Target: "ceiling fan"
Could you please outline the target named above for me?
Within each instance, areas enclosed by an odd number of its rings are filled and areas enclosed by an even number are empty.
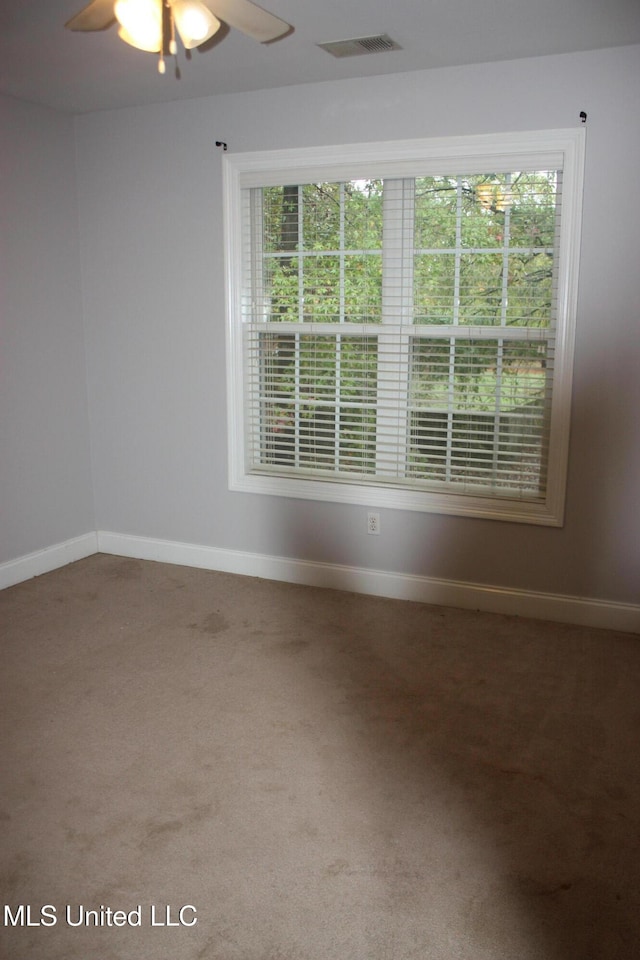
[[[92,0],[89,4],[64,25],[72,31],[102,31],[118,21],[118,37],[136,48],[160,54],[159,73],[165,73],[164,53],[177,53],[176,32],[187,50],[205,44],[219,29],[222,21],[260,42],[267,43],[291,31],[290,25],[248,0]]]

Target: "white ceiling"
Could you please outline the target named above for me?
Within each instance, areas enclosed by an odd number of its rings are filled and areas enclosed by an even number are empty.
[[[265,46],[233,30],[221,30],[210,50],[194,50],[188,61],[182,48],[177,56],[181,77],[177,78],[170,59],[165,77],[157,72],[157,57],[126,45],[118,38],[115,27],[99,33],[70,33],[63,24],[84,6],[83,0],[0,0],[0,92],[72,113],[338,79],[580,51],[640,43],[640,0],[261,0],[261,5],[294,27],[292,34]],[[387,32],[403,49],[337,60],[316,46],[322,42],[376,35]]]

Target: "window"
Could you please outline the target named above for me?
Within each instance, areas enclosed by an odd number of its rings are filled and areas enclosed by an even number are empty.
[[[568,438],[583,160],[583,130],[536,133],[225,156],[228,300],[230,481],[231,489],[559,525],[562,521]]]

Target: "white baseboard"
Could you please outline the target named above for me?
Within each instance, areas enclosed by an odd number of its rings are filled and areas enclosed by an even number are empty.
[[[384,597],[569,623],[628,632],[640,632],[640,605],[613,602],[506,588],[349,566],[312,562],[177,542],[131,536],[99,531],[97,535],[99,552],[140,559],[157,561],[313,586],[325,587]]]
[[[569,623],[640,634],[640,605],[621,603],[507,588],[350,566],[306,561],[184,543],[99,531],[78,537],[0,565],[0,590],[99,552],[139,559],[156,561],[320,587],[331,588],[384,597]]]
[[[0,564],[0,590],[51,571],[75,561],[86,558],[98,551],[98,536],[96,532],[92,532],[37,551],[33,552],[11,561]]]

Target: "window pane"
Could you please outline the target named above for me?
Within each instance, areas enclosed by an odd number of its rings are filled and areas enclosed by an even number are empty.
[[[416,249],[452,248],[456,247],[457,178],[435,177],[426,177],[416,179],[415,190],[415,237],[414,244]]]
[[[511,182],[512,174],[486,174],[479,176],[461,178],[463,201],[463,209],[461,221],[461,243],[464,248],[499,248],[504,245],[506,234],[505,223],[513,201]]]
[[[383,192],[383,182],[379,180],[355,180],[344,184],[345,205],[344,218],[344,248],[348,250],[382,250],[383,226],[382,206]]]
[[[295,406],[291,403],[281,402],[271,402],[262,403],[262,434],[261,441],[260,462],[266,464],[295,465],[296,455],[296,423]]]
[[[376,401],[377,391],[377,344],[375,338],[334,336],[282,335],[267,333],[259,337],[261,410],[260,429],[260,463],[371,473],[375,466]]]
[[[303,250],[336,250],[340,248],[341,201],[340,184],[336,183],[323,183],[321,184],[310,184],[302,186],[303,202]]]
[[[511,190],[512,200],[510,211],[510,244],[514,247],[554,248],[557,228],[559,189],[559,176],[557,171],[544,171],[512,174]]]
[[[545,343],[525,341],[470,340],[461,337],[444,340],[414,338],[411,354],[408,475],[463,485],[497,487],[519,490],[523,495],[540,495],[544,488],[546,467],[544,456],[548,402],[548,369]]]
[[[380,323],[382,318],[382,258],[378,255],[354,255],[345,258],[344,267],[344,321],[358,323]]]
[[[261,334],[260,339],[260,358],[262,370],[262,395],[269,397],[277,397],[288,398],[293,395],[294,385],[295,337],[291,336],[283,336],[275,334]]]
[[[343,256],[318,254],[301,258],[285,256],[271,257],[265,261],[263,276],[265,291],[265,308],[268,312],[266,319],[271,321],[294,322],[301,319],[307,322],[330,322],[381,323],[382,303],[382,260],[380,254]],[[300,284],[299,267],[303,270],[302,279],[303,299],[300,303]]]
[[[452,376],[453,370],[453,346],[448,339],[414,339],[412,346],[410,383],[409,388],[410,404],[413,409],[448,409],[453,388]]]
[[[447,413],[414,411],[410,414],[409,429],[409,445],[407,461],[407,474],[413,478],[420,478],[427,481],[446,481],[448,457],[447,453],[449,430],[449,417]]]
[[[266,188],[262,191],[263,253],[262,282],[262,315],[271,320],[317,322],[380,322],[382,293],[382,181],[361,180],[343,183],[326,183]]]
[[[456,268],[456,259],[454,254],[415,255],[414,262],[414,322],[429,324],[450,324],[454,322],[455,314],[454,303]]]
[[[451,420],[451,451],[449,479],[455,482],[490,484],[493,474],[493,456],[496,433],[496,422],[492,415],[470,414],[453,414]]]
[[[331,467],[335,462],[335,412],[333,407],[322,405],[318,403],[310,403],[301,405],[299,430],[300,438],[300,454],[299,461],[302,466],[311,466],[318,467],[327,466]]]
[[[376,413],[374,407],[352,407],[346,406],[341,408],[340,417],[340,429],[339,466],[340,470],[355,473],[370,474],[375,471],[376,457],[375,441],[376,437]]]
[[[340,395],[342,400],[353,404],[357,402],[368,405],[375,403],[377,392],[378,346],[376,337],[353,337],[339,336],[340,378]]]
[[[265,187],[262,192],[263,208],[263,230],[262,241],[266,253],[297,250],[298,244],[298,214],[299,188],[295,186]]]
[[[465,324],[481,324],[500,325],[502,318],[504,258],[502,253],[463,254],[460,259],[460,303],[459,322]]]
[[[280,256],[265,261],[263,274],[264,292],[261,306],[266,315],[266,319],[271,321],[294,322],[299,320],[299,287],[298,266],[299,262],[297,257]]]
[[[341,261],[337,255],[315,255],[303,257],[303,320],[307,322],[339,322],[341,317],[340,304],[341,276]]]
[[[508,299],[506,310],[506,320],[508,324],[520,326],[547,327],[551,323],[553,288],[553,257],[551,253],[540,252],[532,254],[513,254],[509,256]]]
[[[462,200],[461,241],[464,248],[497,247],[504,243],[514,247],[541,248],[552,248],[555,242],[558,187],[559,180],[557,171],[538,172],[516,172],[504,174],[491,174],[461,178]]]
[[[299,344],[298,365],[298,374],[299,396],[303,399],[310,399],[315,402],[319,401],[334,400],[336,393],[336,343],[334,338],[302,336],[296,340]]]

